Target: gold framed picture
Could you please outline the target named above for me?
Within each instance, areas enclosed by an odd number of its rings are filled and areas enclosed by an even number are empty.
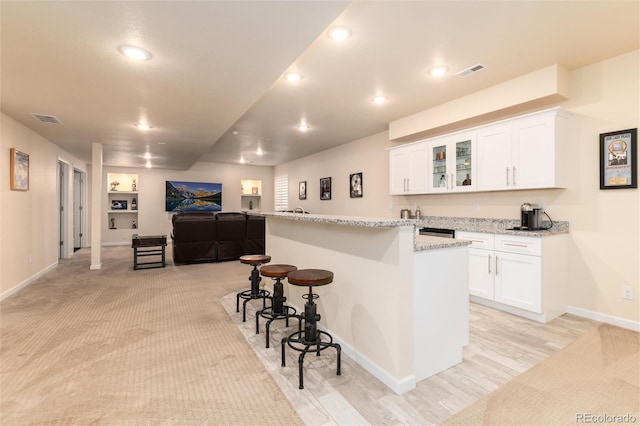
[[[10,190],[28,191],[29,187],[29,155],[11,147],[10,154]]]

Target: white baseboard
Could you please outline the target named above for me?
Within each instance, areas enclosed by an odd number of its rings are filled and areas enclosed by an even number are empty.
[[[400,395],[416,388],[416,380],[414,375],[407,376],[401,379],[391,376],[389,373],[367,357],[353,348],[350,344],[346,343],[335,334],[331,333],[334,338],[334,341],[340,344],[342,351],[367,371],[396,393]],[[329,330],[323,330],[329,332]]]
[[[328,333],[333,337],[333,341],[340,344],[342,352],[349,356],[353,360],[397,394],[400,395],[416,388],[416,377],[412,374],[400,379],[393,376],[386,370],[358,351],[351,345],[345,341],[333,332],[325,327],[324,324],[317,323],[319,329]],[[289,306],[293,307],[299,312],[304,312],[304,309],[300,309],[297,305],[289,303]]]
[[[640,322],[630,320],[610,315],[588,310],[572,306],[567,306],[567,313],[571,314],[596,321],[605,323],[638,332],[640,332]]]
[[[1,301],[15,293],[31,284],[40,277],[50,271],[54,269],[58,266],[58,261],[46,267],[42,270],[10,289],[0,294],[0,301]]]

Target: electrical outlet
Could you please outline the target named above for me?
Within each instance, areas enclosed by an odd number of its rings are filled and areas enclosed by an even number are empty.
[[[622,287],[622,298],[624,299],[633,300],[634,298],[634,291],[633,287],[624,285]]]

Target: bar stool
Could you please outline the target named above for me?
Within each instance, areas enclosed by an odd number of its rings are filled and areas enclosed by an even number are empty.
[[[236,312],[239,312],[239,303],[241,298],[244,299],[243,306],[243,322],[246,322],[246,305],[250,300],[259,299],[263,299],[263,308],[266,308],[266,299],[270,299],[270,292],[259,288],[259,284],[261,280],[260,274],[257,267],[265,263],[270,262],[271,257],[267,255],[244,255],[239,258],[241,263],[253,265],[253,269],[249,278],[251,282],[251,288],[237,293]]]
[[[286,277],[288,273],[298,270],[296,266],[284,264],[273,264],[261,267],[260,272],[262,276],[269,277],[275,280],[273,288],[273,293],[271,306],[263,309],[256,312],[256,334],[259,334],[259,317],[267,318],[266,327],[266,348],[270,348],[270,340],[269,336],[270,326],[273,321],[279,319],[285,319],[286,326],[289,327],[289,317],[298,318],[300,330],[301,318],[293,307],[284,305],[286,298],[284,295],[282,279]]]
[[[282,339],[281,343],[282,351],[282,366],[285,367],[285,344],[297,351],[301,352],[298,359],[299,371],[299,389],[304,389],[303,382],[303,364],[304,358],[307,352],[315,352],[319,356],[320,352],[330,347],[336,348],[337,352],[337,375],[341,375],[341,346],[337,343],[333,343],[333,337],[328,333],[317,328],[317,322],[321,319],[319,314],[317,314],[317,306],[314,301],[320,296],[313,293],[313,287],[330,284],[333,280],[333,274],[331,271],[316,269],[303,269],[288,273],[287,277],[290,284],[300,286],[307,286],[309,290],[308,294],[304,294],[302,298],[308,300],[305,304],[305,311],[303,315],[305,323],[304,330],[300,330]],[[325,340],[321,340],[324,336]]]

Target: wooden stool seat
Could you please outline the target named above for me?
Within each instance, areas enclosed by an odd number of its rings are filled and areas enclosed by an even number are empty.
[[[270,262],[271,258],[271,256],[265,255],[255,254],[257,255],[244,255],[239,258],[241,263],[246,264],[254,265],[258,265]]]
[[[266,265],[260,268],[261,275],[266,276],[272,278],[285,278],[289,272],[292,272],[297,270],[296,266],[284,264],[274,264],[270,265]]]
[[[236,296],[237,299],[236,304],[236,312],[239,312],[239,307],[240,299],[244,299],[243,306],[243,322],[246,322],[246,305],[250,300],[259,299],[263,299],[263,310],[266,306],[266,299],[270,298],[270,292],[264,289],[259,289],[259,284],[261,280],[260,273],[257,267],[262,264],[270,262],[271,256],[259,254],[254,254],[252,255],[244,255],[239,258],[241,263],[253,266],[249,280],[251,283],[250,289],[239,292]]]
[[[299,323],[297,328],[301,330],[301,317],[297,315],[296,309],[283,303],[287,300],[284,294],[284,290],[282,280],[286,278],[288,273],[296,271],[297,267],[293,265],[283,264],[273,264],[263,266],[259,269],[262,276],[272,278],[275,282],[273,288],[273,294],[271,298],[271,306],[262,309],[256,312],[256,334],[260,333],[259,318],[262,317],[268,320],[265,325],[266,333],[266,348],[270,347],[270,325],[274,320],[285,319],[285,325],[289,327],[289,317],[297,318]]]
[[[334,274],[330,271],[318,269],[304,269],[291,272],[287,274],[288,283],[299,286],[320,286],[332,283]]]

